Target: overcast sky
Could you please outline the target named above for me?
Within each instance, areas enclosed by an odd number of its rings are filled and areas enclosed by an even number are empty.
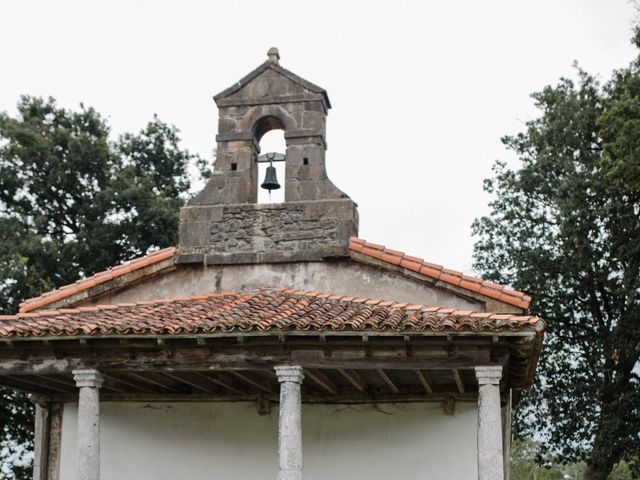
[[[359,204],[361,237],[450,267],[472,272],[471,221],[487,212],[488,196],[482,192],[482,182],[496,159],[515,161],[500,143],[500,136],[522,130],[524,122],[537,114],[529,95],[563,76],[575,76],[571,65],[575,59],[586,69],[606,79],[613,69],[626,65],[637,54],[629,42],[635,11],[627,0],[432,1],[205,1],[0,1],[0,109],[14,113],[19,94],[54,96],[63,107],[76,108],[81,101],[107,116],[115,134],[141,129],[154,114],[179,127],[185,148],[211,159],[217,125],[217,110],[211,98],[266,60],[268,47],[278,46],[284,67],[327,90],[334,109],[329,112],[327,166],[330,178]]]

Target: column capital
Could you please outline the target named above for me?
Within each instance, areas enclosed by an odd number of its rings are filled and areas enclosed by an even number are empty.
[[[94,369],[81,369],[77,370],[73,370],[72,373],[77,387],[81,388],[86,387],[99,389],[103,383],[103,378],[101,374],[98,370]]]
[[[501,366],[479,366],[475,368],[476,378],[480,386],[490,384],[496,385],[500,383],[503,367]]]
[[[304,378],[303,368],[299,366],[282,365],[274,367],[276,375],[280,383],[288,382],[292,382],[301,384]]]

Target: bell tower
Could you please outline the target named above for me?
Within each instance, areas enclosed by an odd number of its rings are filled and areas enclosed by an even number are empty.
[[[356,204],[327,177],[325,165],[326,141],[326,116],[331,105],[326,91],[281,67],[278,49],[272,47],[268,52],[268,60],[236,83],[214,97],[219,111],[216,160],[213,174],[203,190],[181,210],[180,219],[181,262],[234,263],[250,263],[315,260],[347,255],[349,237],[357,235],[358,220]],[[284,204],[257,204],[259,143],[264,134],[275,129],[283,129],[286,145],[285,161]]]

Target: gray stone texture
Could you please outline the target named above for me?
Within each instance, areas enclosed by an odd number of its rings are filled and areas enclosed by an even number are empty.
[[[476,367],[476,377],[479,385],[477,447],[478,463],[478,480],[504,480],[503,436],[502,425],[502,415],[500,397],[500,381],[502,374],[502,366],[489,366],[485,367]]]
[[[279,463],[278,480],[302,480],[302,439],[301,416],[301,384],[304,378],[303,369],[299,366],[276,366],[275,371],[280,383],[279,428]]]
[[[315,260],[327,257],[346,255],[349,238],[357,234],[358,220],[356,204],[327,178],[325,163],[326,139],[326,118],[330,103],[325,91],[279,66],[277,51],[270,50],[269,60],[228,89],[214,97],[219,109],[216,161],[213,174],[202,191],[181,210],[180,243],[183,263],[199,261],[195,254],[209,255],[208,263],[249,263]],[[257,205],[259,142],[263,135],[273,129],[284,129],[286,142],[285,179],[285,204]]]
[[[47,480],[47,460],[49,435],[50,415],[49,406],[47,402],[35,402],[35,409],[34,442],[33,480]]]
[[[74,370],[73,375],[79,390],[79,399],[77,425],[77,471],[76,480],[99,480],[100,476],[100,425],[99,402],[99,389],[102,385],[103,379],[98,370]]]
[[[202,207],[190,206],[182,209],[180,228],[181,252],[183,260],[203,261],[194,254],[203,254],[208,264],[253,263],[267,263],[289,261],[311,261],[348,255],[348,239],[357,234],[357,211],[354,203],[350,200],[310,202],[287,202],[279,204],[243,204]]]

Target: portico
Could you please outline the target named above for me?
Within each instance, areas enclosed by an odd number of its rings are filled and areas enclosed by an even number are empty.
[[[299,480],[303,478],[303,464],[301,396],[301,385],[304,378],[303,367],[294,365],[283,365],[274,367],[280,385],[279,402],[278,443],[279,461],[278,480]],[[502,434],[499,383],[503,367],[491,367],[476,367],[475,371],[480,383],[480,392],[478,399],[478,478],[482,480],[495,480],[504,478],[502,467]],[[77,478],[81,480],[100,480],[100,442],[99,429],[100,423],[99,390],[102,385],[102,376],[98,370],[74,370],[73,374],[79,388],[77,446]],[[44,431],[38,432],[43,437]]]
[[[503,479],[503,443],[508,432],[502,427],[502,408],[509,403],[511,389],[528,380],[545,323],[535,317],[498,314],[475,314],[388,302],[317,295],[305,292],[275,290],[238,297],[218,294],[190,299],[183,298],[167,310],[168,302],[61,311],[25,316],[19,324],[4,323],[5,328],[40,328],[48,323],[64,330],[89,322],[99,330],[77,336],[69,329],[64,337],[49,330],[33,331],[39,335],[1,344],[0,353],[0,382],[32,392],[47,401],[38,409],[48,417],[63,410],[55,405],[77,402],[76,475],[81,480],[99,480],[100,471],[100,402],[243,402],[253,404],[257,415],[268,415],[272,406],[278,406],[278,479],[283,480],[303,478],[302,403],[335,405],[438,404],[445,415],[455,415],[456,404],[477,405],[477,470],[479,480]],[[172,321],[184,322],[199,310],[208,312],[198,327],[210,333],[166,332]],[[37,443],[55,447],[60,434],[52,426],[62,422],[42,421]],[[42,448],[36,461],[40,472],[47,472],[58,461]],[[137,334],[124,334],[130,323],[139,325],[152,309],[156,321]],[[274,305],[287,305],[287,317],[273,320],[273,328],[264,323]],[[234,327],[222,327],[236,311],[242,312],[250,323],[233,322]],[[316,312],[311,324],[301,316]],[[332,311],[329,323],[318,316]],[[111,336],[100,328],[111,328]]]

